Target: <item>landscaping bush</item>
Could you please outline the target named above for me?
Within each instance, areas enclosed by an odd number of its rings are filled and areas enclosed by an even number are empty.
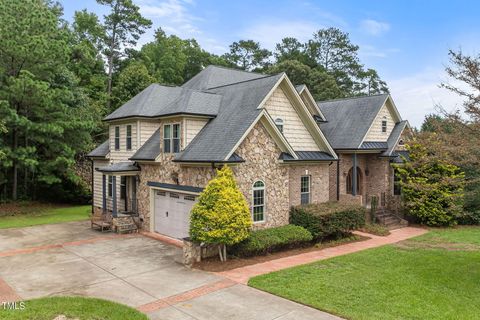
[[[246,240],[231,247],[230,252],[236,256],[241,257],[246,257],[258,255],[263,255],[281,250],[299,247],[313,240],[312,234],[303,227],[294,225],[286,225],[286,226],[254,231],[250,233],[250,235]]]
[[[328,202],[328,203],[304,205],[300,206],[292,207],[290,213],[290,223],[296,225],[301,226],[308,230],[315,239],[319,239],[352,231],[365,225],[365,217],[366,213],[364,207],[355,205],[348,205],[335,202]]]

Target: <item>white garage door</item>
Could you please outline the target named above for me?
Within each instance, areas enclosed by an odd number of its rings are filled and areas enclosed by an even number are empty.
[[[154,193],[155,200],[154,205],[154,211],[155,219],[154,223],[156,232],[175,238],[183,238],[189,236],[189,221],[190,212],[197,199],[195,196],[171,191],[165,191],[155,190]]]

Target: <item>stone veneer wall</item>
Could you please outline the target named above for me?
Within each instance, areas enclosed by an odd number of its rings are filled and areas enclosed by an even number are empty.
[[[295,206],[301,204],[300,190],[301,176],[310,175],[311,187],[310,194],[312,203],[321,203],[329,201],[329,167],[329,163],[321,163],[323,164],[305,165],[291,165],[289,170],[290,206]],[[336,163],[332,163],[330,166],[336,166]]]
[[[255,181],[262,180],[266,185],[265,214],[265,222],[254,223],[254,229],[266,228],[288,224],[290,205],[300,204],[300,177],[307,169],[312,178],[312,202],[323,202],[328,201],[328,190],[329,186],[328,171],[328,164],[310,165],[288,165],[279,163],[278,158],[281,152],[275,143],[261,123],[257,123],[235,152],[246,161],[232,166],[238,186],[244,195],[250,208],[252,200],[252,186]],[[137,191],[139,213],[144,218],[143,229],[150,229],[150,210],[149,187],[145,184],[149,181],[187,185],[199,187],[204,187],[216,173],[211,166],[197,167],[182,166],[177,163],[172,162],[173,155],[163,155],[157,163],[141,163],[140,181]]]

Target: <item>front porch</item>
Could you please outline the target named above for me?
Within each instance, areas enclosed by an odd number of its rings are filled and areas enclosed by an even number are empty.
[[[102,203],[101,212],[102,218],[112,222],[114,230],[118,232],[136,231],[140,222],[139,220],[137,195],[138,183],[138,176],[140,168],[131,162],[121,162],[98,168],[96,170],[102,173],[102,193],[101,191]]]

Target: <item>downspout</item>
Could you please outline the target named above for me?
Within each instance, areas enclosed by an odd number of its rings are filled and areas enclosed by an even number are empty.
[[[340,195],[340,187],[339,183],[340,173],[340,155],[338,158],[337,164],[336,181],[336,195],[337,201],[339,201]]]

